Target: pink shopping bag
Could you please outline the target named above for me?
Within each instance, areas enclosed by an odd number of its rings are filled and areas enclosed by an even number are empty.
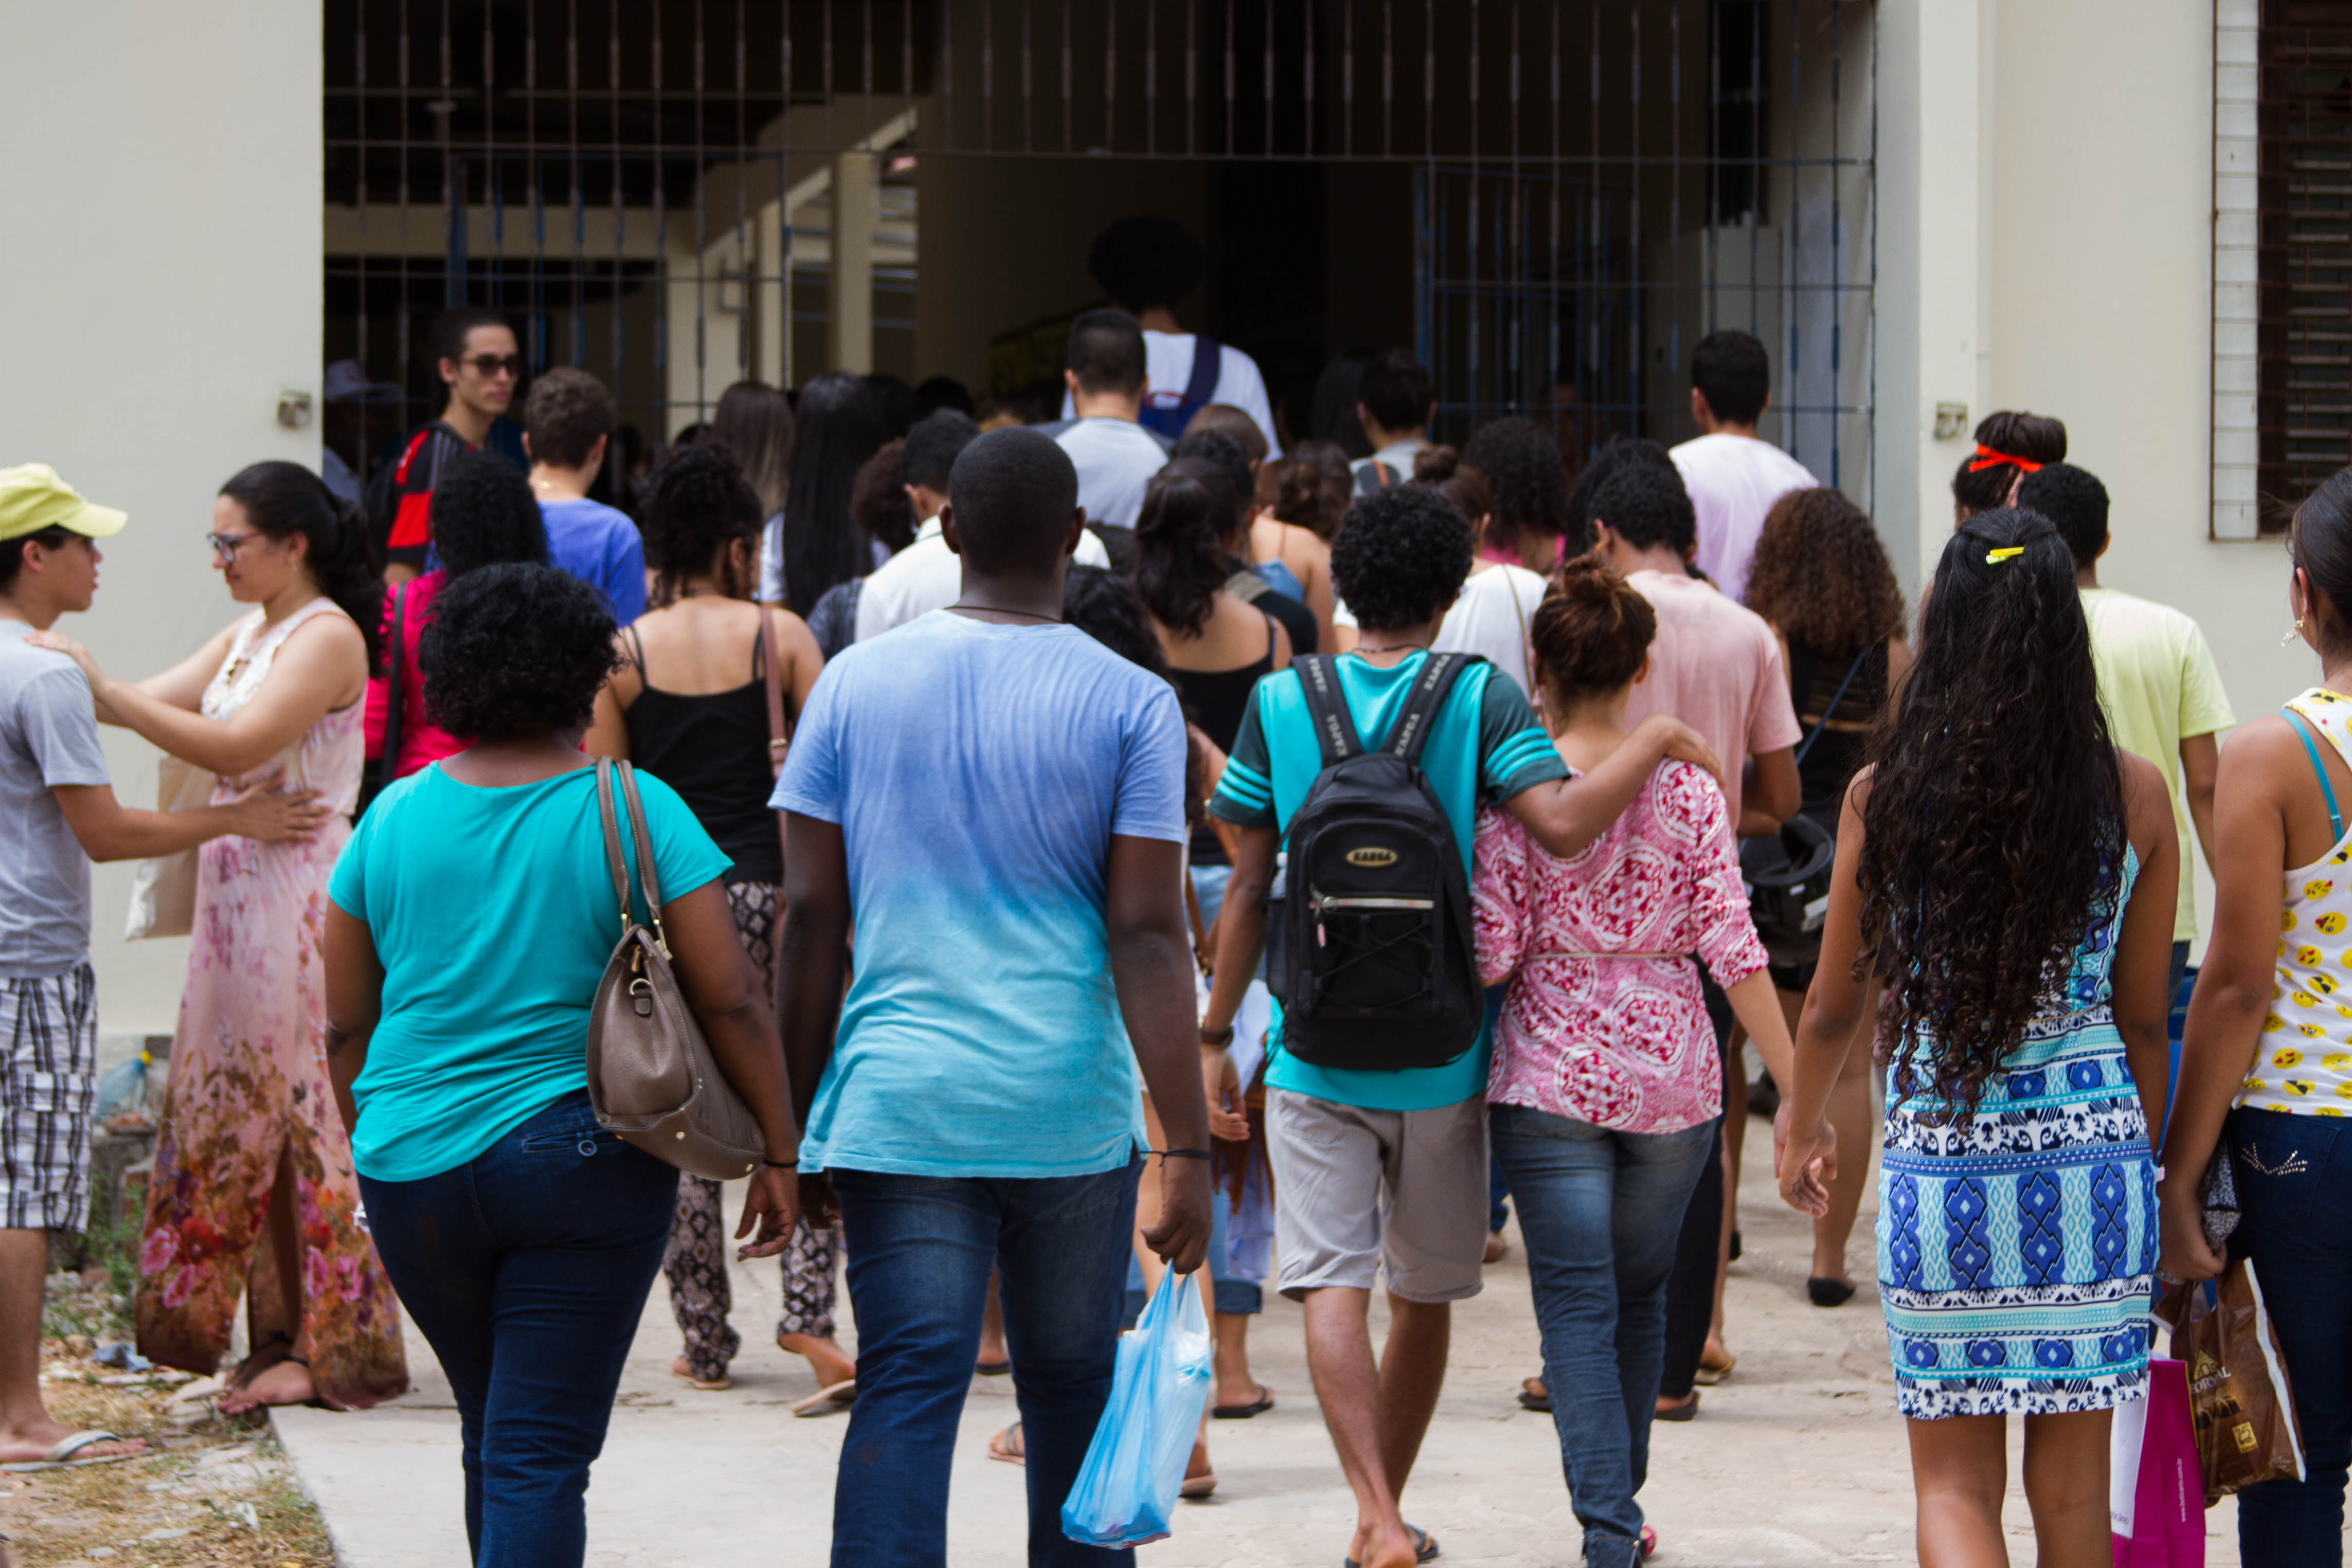
[[[2151,1358],[2147,1398],[2116,1408],[2111,1442],[2111,1521],[2116,1568],[2205,1568],[2205,1540],[2202,1471],[2191,1415],[2186,1367],[2180,1361]]]

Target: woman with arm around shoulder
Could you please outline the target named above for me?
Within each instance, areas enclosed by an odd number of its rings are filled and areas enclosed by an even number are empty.
[[[176,667],[137,685],[108,677],[79,645],[47,632],[34,638],[74,655],[89,675],[100,716],[216,777],[215,804],[276,773],[282,788],[313,789],[335,813],[313,838],[267,844],[232,836],[201,847],[194,936],[140,1251],[135,1312],[141,1352],[162,1364],[209,1375],[227,1351],[237,1299],[248,1296],[252,1353],[229,1376],[224,1411],[320,1399],[341,1407],[368,1406],[407,1387],[396,1304],[357,1219],[348,1140],[328,1106],[319,964],[324,886],[349,831],[362,764],[362,723],[381,587],[367,562],[364,523],[306,467],[266,461],[234,475],[215,499],[207,542],[233,599],[254,607]]]
[[[370,810],[334,871],[325,936],[330,1061],[373,1231],[391,1278],[449,1378],[462,1420],[467,1535],[477,1563],[579,1564],[583,1552],[586,1472],[601,1446],[620,1374],[671,1228],[677,1171],[600,1127],[588,1098],[585,1053],[591,1008],[617,936],[593,760],[580,750],[596,694],[614,665],[613,617],[598,590],[551,567],[500,564],[465,576],[444,591],[420,650],[429,712],[444,729],[477,737],[467,748],[391,786]],[[747,1256],[780,1250],[795,1215],[798,1137],[770,1009],[737,936],[721,882],[730,861],[667,784],[638,777],[646,836],[664,901],[655,911],[683,996],[724,1075],[759,1121],[766,1160],[752,1175],[739,1238],[756,1233]]]
[[[1487,1089],[1492,1145],[1518,1206],[1564,1469],[1591,1568],[1633,1568],[1656,1543],[1635,1499],[1646,1469],[1649,1427],[1664,1368],[1667,1288],[1685,1206],[1706,1171],[1724,1086],[1697,967],[1704,962],[1775,1070],[1787,1071],[1789,1041],[1742,889],[1729,816],[1720,789],[1702,768],[1662,760],[1629,807],[1593,844],[1570,860],[1549,855],[1507,814],[1483,814],[1473,890],[1482,981],[1507,982]],[[1532,620],[1544,713],[1560,755],[1577,775],[1600,766],[1627,740],[1624,714],[1633,685],[1644,677],[1657,620],[1646,598],[1605,565],[1587,556],[1567,563]]]
[[[768,670],[773,659],[785,735],[805,702],[822,663],[812,634],[797,615],[751,603],[762,506],[727,446],[709,443],[675,451],[652,473],[641,525],[655,579],[649,611],[617,636],[618,668],[598,694],[586,748],[593,754],[627,760],[671,786],[730,862],[722,887],[738,935],[771,998],[782,909],[783,853],[779,815],[767,805],[783,753],[772,746]],[[731,1303],[718,1181],[680,1174],[677,1217],[664,1266],[684,1347],[671,1372],[698,1389],[722,1389],[740,1338],[727,1322]],[[783,1256],[785,1309],[778,1343],[810,1360],[822,1390],[847,1385],[855,1368],[832,1337],[838,1230],[803,1217]]]
[[[1818,1218],[1839,1160],[1866,1157],[1841,1145],[1827,1114],[1833,1088],[1863,1030],[1865,974],[1885,988],[1878,1019],[1891,1056],[1878,1219],[1880,1296],[1913,1462],[1920,1560],[1927,1568],[2005,1565],[2006,1416],[2023,1415],[2025,1490],[2043,1568],[2103,1568],[2113,1560],[2105,1499],[2112,1409],[2146,1394],[2157,1197],[2149,1131],[2162,1114],[2168,1066],[2165,1002],[2179,849],[2161,774],[2109,740],[2069,551],[2044,518],[2004,508],[1967,520],[1948,543],[1926,601],[1919,653],[1865,771],[1849,788],[1819,968],[1801,1017],[1779,1173],[1784,1197]]]
[[[2352,469],[2332,476],[2298,508],[2289,535],[2293,628],[2319,656],[2321,680],[2277,714],[2248,721],[2222,747],[2217,784],[2216,920],[2189,1009],[2161,1183],[2165,1270],[2181,1280],[2210,1279],[2225,1262],[2202,1234],[2200,1182],[2219,1145],[2231,1147],[2241,1217],[2228,1250],[2251,1261],[2292,1378],[2306,1460],[2306,1479],[2267,1481],[2238,1496],[2239,1548],[2246,1568],[2315,1568],[2341,1562],[2347,1458],[2352,1458],[2352,1145],[2344,1118],[2352,1107],[2352,852],[2344,814],[2352,803]]]
[[[1771,507],[1759,538],[1746,590],[1747,605],[1770,623],[1778,638],[1796,713],[1806,737],[1800,747],[1801,813],[1834,839],[1847,788],[1862,767],[1870,733],[1913,661],[1902,633],[1906,610],[1902,591],[1868,516],[1832,486],[1790,491]],[[1828,1212],[1814,1220],[1814,1249],[1808,1284],[1809,1299],[1823,1308],[1841,1305],[1855,1292],[1847,1270],[1847,1248],[1870,1170],[1865,1151],[1877,1116],[1870,1042],[1848,1052],[1828,1111],[1847,1157],[1828,1186]],[[1817,964],[1773,966],[1774,983],[1792,1032]],[[1875,998],[1864,998],[1861,1028],[1874,1032]]]

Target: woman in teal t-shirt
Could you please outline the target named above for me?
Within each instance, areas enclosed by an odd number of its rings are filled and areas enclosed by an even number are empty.
[[[618,931],[591,760],[579,750],[595,695],[613,667],[614,621],[596,590],[550,567],[512,565],[485,568],[447,586],[419,650],[429,716],[473,745],[386,789],[363,820],[332,873],[325,942],[329,1063],[377,1249],[396,1290],[448,1375],[462,1417],[468,1537],[477,1566],[581,1563],[588,1469],[600,1448],[625,1358],[667,1239],[677,1171],[598,1127],[585,1091],[585,1043],[591,1003]],[[744,959],[720,879],[730,863],[669,787],[639,776],[677,978],[722,1070],[761,1123],[768,1162],[753,1177],[738,1238],[758,1229],[747,1255],[780,1251],[794,1220],[798,1135],[772,1018]]]

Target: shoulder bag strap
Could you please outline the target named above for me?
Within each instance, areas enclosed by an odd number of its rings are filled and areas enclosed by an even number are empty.
[[[772,613],[762,608],[761,628],[755,634],[755,662],[760,664],[764,684],[769,733],[769,758],[772,778],[780,776],[788,754],[791,732],[785,710],[777,639],[771,635],[774,623]]]
[[[1449,653],[1429,653],[1385,749],[1416,767],[1434,718],[1444,703],[1457,676],[1468,664],[1484,662],[1480,655]]]
[[[1318,745],[1322,768],[1328,768],[1364,749],[1339,686],[1334,657],[1328,655],[1309,654],[1295,656],[1290,667],[1298,675]]]
[[[2284,706],[2280,711],[2303,742],[2323,795],[2331,821],[2331,843],[2340,841],[2344,836],[2344,822],[2337,801],[2322,758],[2310,731],[2309,721],[2294,710]]]
[[[657,867],[631,764],[624,760],[615,765],[635,847],[638,884],[643,890],[656,937],[656,945],[667,959],[669,956],[662,917],[663,904]]]
[[[1834,715],[1839,706],[1874,645],[1867,644],[1856,655],[1826,706],[1822,718],[1805,737],[1795,752],[1793,760],[1800,767]]]
[[[1202,334],[1196,334],[1194,354],[1183,399],[1187,410],[1195,410],[1212,402],[1221,372],[1222,348],[1217,341]]]
[[[599,758],[596,767],[596,789],[603,840],[624,936],[635,923],[631,895],[631,883],[623,854],[612,796],[614,765],[611,758]]]
[[[1253,602],[1271,591],[1270,585],[1253,570],[1246,567],[1232,574],[1222,586],[1223,591],[1246,602]]]

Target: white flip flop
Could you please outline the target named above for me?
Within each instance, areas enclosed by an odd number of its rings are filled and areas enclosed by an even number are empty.
[[[85,1429],[73,1432],[52,1447],[40,1460],[0,1464],[0,1473],[28,1473],[65,1468],[87,1467],[152,1457],[151,1452],[77,1458],[83,1450],[99,1443],[124,1441],[118,1434],[100,1429]]]

